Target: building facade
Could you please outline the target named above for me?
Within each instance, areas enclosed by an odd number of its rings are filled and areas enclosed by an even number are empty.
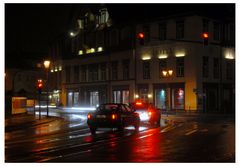
[[[82,12],[76,21],[78,29],[70,33],[71,38],[66,39],[69,52],[64,58],[55,58],[51,71],[54,86],[53,90],[57,91],[58,100],[62,105],[72,107],[88,106],[93,107],[106,102],[127,103],[132,102],[139,98],[152,103],[157,107],[163,110],[168,110],[176,111],[181,110],[215,112],[230,112],[234,110],[235,102],[235,52],[234,48],[235,40],[235,26],[232,20],[215,19],[195,14],[189,14],[167,17],[143,23],[122,24],[113,21],[106,8],[102,6],[98,11],[93,12],[89,9]],[[202,35],[205,31],[209,36],[208,43],[204,46]],[[137,34],[141,32],[144,34],[144,43],[140,43]],[[162,75],[167,71],[171,71],[170,75]],[[59,53],[61,51],[55,51],[54,55]]]

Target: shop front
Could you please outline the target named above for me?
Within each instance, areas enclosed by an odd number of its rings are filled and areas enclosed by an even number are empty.
[[[185,90],[183,82],[178,84],[174,83],[175,84],[167,84],[169,85],[163,84],[155,84],[154,87],[154,98],[155,106],[160,109],[163,110],[175,111],[178,110],[184,110],[185,100]]]
[[[113,86],[112,96],[113,98],[113,103],[121,103],[128,104],[130,101],[130,97],[129,86]]]

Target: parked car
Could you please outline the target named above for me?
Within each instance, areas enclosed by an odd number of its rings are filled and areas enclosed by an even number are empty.
[[[147,123],[151,125],[152,126],[160,126],[161,116],[161,114],[160,109],[158,109],[153,105],[150,103],[146,103],[142,101],[137,101],[135,102],[130,104],[132,108],[136,110],[136,111],[139,115],[140,117],[140,121],[143,123]]]
[[[97,107],[96,111],[87,115],[87,123],[89,127],[92,134],[95,134],[97,129],[100,128],[119,128],[117,129],[122,130],[127,126],[134,126],[136,131],[138,131],[140,123],[140,121],[139,114],[135,112],[135,110],[125,104],[108,103],[106,104],[102,104],[98,107]]]

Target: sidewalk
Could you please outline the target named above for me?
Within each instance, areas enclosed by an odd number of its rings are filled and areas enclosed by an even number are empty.
[[[60,120],[62,119],[58,117],[48,116],[50,117],[43,116],[42,115],[40,120],[38,115],[33,116],[35,115],[27,113],[26,113],[22,114],[13,115],[10,117],[5,119],[5,132],[8,132],[21,129],[34,127],[35,126],[47,123],[50,123],[56,120]]]

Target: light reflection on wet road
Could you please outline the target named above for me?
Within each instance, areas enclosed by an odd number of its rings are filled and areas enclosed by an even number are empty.
[[[6,162],[207,162],[224,161],[222,162],[234,161],[235,157],[235,135],[234,133],[235,129],[234,125],[231,121],[215,122],[208,121],[203,123],[200,121],[194,120],[187,123],[175,123],[167,126],[162,120],[162,126],[157,128],[151,128],[148,126],[141,126],[139,132],[135,132],[134,127],[128,127],[122,132],[110,129],[102,129],[98,130],[96,135],[91,135],[86,124],[86,115],[76,113],[54,112],[52,110],[52,115],[63,117],[65,121],[55,121],[49,124],[45,124],[33,127],[27,130],[20,130],[13,133],[19,132],[19,137],[14,137],[9,133],[5,146]],[[223,123],[223,127],[218,126]]]

